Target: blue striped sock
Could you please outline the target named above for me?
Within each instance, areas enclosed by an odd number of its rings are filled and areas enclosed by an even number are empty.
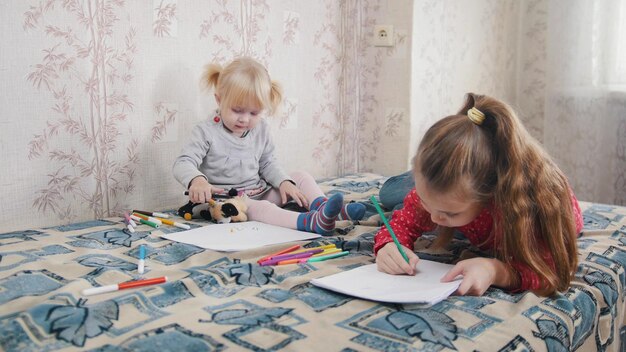
[[[366,211],[366,207],[361,203],[351,202],[344,205],[343,206],[336,220],[361,220],[364,216]],[[311,201],[310,210],[312,211],[316,210],[327,201],[328,198],[321,196],[316,198],[312,203]]]
[[[366,209],[365,205],[360,203],[352,202],[344,205],[340,213],[337,218],[339,220],[360,220],[364,217]]]
[[[328,200],[328,198],[324,196],[318,196],[310,205],[310,211],[314,211],[316,210],[323,204]]]
[[[329,198],[314,210],[299,215],[297,222],[297,229],[301,231],[313,232],[324,235],[333,231],[335,227],[335,221],[342,209],[343,201],[343,194],[337,193]]]

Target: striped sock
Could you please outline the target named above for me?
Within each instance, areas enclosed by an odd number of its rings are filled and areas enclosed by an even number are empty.
[[[324,196],[318,196],[310,205],[310,211],[314,211],[316,210],[323,204],[328,200],[328,198]]]
[[[343,199],[343,194],[337,193],[318,205],[315,210],[300,214],[297,221],[297,229],[301,231],[313,232],[324,235],[333,231],[335,227],[335,221],[342,209]],[[319,199],[319,196],[313,203]]]
[[[366,209],[365,205],[359,203],[351,202],[344,205],[340,213],[337,218],[339,220],[360,220],[364,217]]]
[[[364,217],[366,209],[365,205],[359,203],[351,202],[344,205],[343,206],[336,220],[360,220]],[[312,211],[316,210],[327,201],[328,198],[321,196],[313,201],[310,206],[310,210]]]

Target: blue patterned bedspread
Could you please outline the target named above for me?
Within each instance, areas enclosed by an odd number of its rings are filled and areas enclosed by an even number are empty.
[[[319,181],[327,193],[342,192],[348,200],[363,201],[368,207],[368,220],[359,223],[339,222],[334,235],[302,244],[309,247],[332,243],[351,252],[348,256],[323,262],[269,267],[256,265],[256,259],[286,246],[280,245],[233,253],[216,252],[163,239],[160,234],[181,230],[167,226],[154,229],[142,225],[135,234],[126,233],[121,218],[110,218],[56,227],[18,231],[0,234],[0,349],[7,351],[45,351],[68,350],[95,351],[216,351],[228,350],[285,351],[587,351],[603,350],[626,351],[625,305],[626,257],[626,208],[582,202],[586,230],[578,243],[580,262],[575,281],[567,292],[551,298],[542,298],[530,293],[511,294],[492,287],[483,297],[451,297],[433,306],[384,304],[357,299],[312,286],[310,280],[373,262],[373,238],[380,220],[366,199],[377,192],[386,178],[369,173]],[[85,297],[80,294],[83,289],[138,279],[137,269],[138,247],[142,243],[147,250],[145,278],[168,276],[169,283]],[[459,238],[446,252],[430,253],[426,249],[433,237],[425,235],[415,244],[420,257],[449,263],[454,257],[475,251]],[[187,223],[203,227],[208,223],[199,221]]]

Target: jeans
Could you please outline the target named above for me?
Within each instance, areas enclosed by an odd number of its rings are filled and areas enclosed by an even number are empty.
[[[411,189],[415,186],[413,172],[410,170],[402,174],[390,177],[383,185],[380,190],[379,195],[380,202],[386,209],[395,210],[402,208],[404,199]]]

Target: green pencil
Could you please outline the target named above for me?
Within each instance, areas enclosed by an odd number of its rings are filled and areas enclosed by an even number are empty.
[[[370,199],[374,205],[377,211],[381,217],[392,238],[400,253],[407,263],[409,263],[409,260],[407,256],[397,238],[393,230],[389,224],[383,212],[374,195],[372,195]]]
[[[145,220],[140,218],[139,222],[150,226],[156,228],[157,228],[160,226],[156,223],[151,221]]]
[[[317,262],[335,258],[347,255],[349,254],[349,251],[342,251],[342,252],[330,254],[323,256],[317,257],[313,257],[306,259],[306,262]]]

